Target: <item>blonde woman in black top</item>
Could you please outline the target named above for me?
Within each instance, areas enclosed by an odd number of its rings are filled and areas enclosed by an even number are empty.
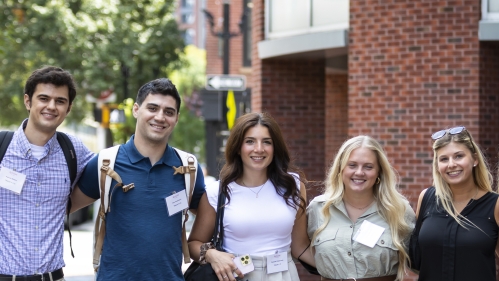
[[[499,223],[499,206],[498,195],[491,188],[492,178],[482,153],[465,127],[457,127],[439,131],[432,135],[434,156],[433,165],[433,176],[434,186],[423,191],[420,195],[416,214],[424,217],[419,234],[419,243],[421,255],[420,281],[468,281],[472,280],[489,281],[496,281],[495,252],[497,246]],[[424,212],[420,212],[421,202],[426,191],[430,196],[428,205]]]

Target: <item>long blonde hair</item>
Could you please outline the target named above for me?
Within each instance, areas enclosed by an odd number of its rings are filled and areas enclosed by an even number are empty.
[[[457,134],[449,134],[448,132],[442,137],[436,140],[433,144],[433,150],[434,154],[432,171],[433,175],[433,182],[436,192],[437,202],[442,205],[446,212],[452,216],[460,225],[464,226],[463,221],[470,223],[467,219],[461,216],[455,209],[453,201],[453,193],[448,183],[442,177],[438,170],[438,150],[453,142],[464,145],[470,151],[474,158],[479,164],[473,168],[472,173],[475,185],[481,190],[488,192],[493,192],[492,187],[493,178],[490,172],[482,152],[473,140],[471,135],[465,128],[463,131]]]
[[[324,222],[315,232],[312,239],[312,242],[318,234],[325,229],[329,222],[331,215],[329,211],[331,205],[339,203],[343,199],[344,191],[344,184],[342,180],[342,171],[346,167],[349,157],[353,150],[363,147],[371,150],[375,153],[380,169],[379,173],[380,183],[373,186],[373,191],[380,215],[387,222],[390,227],[392,239],[395,246],[398,250],[399,264],[397,272],[397,280],[402,280],[405,274],[409,259],[407,251],[404,243],[412,230],[405,219],[406,204],[403,202],[406,200],[397,190],[398,179],[395,171],[389,162],[384,151],[379,143],[374,139],[368,136],[357,136],[344,142],[337,154],[328,172],[325,182],[325,203],[322,209],[322,213],[324,217]]]

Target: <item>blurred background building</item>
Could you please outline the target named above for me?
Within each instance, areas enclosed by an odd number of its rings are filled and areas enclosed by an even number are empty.
[[[176,4],[176,9],[175,14],[179,28],[182,32],[183,37],[186,45],[194,45],[198,48],[205,49],[206,37],[204,17],[202,12],[205,8],[206,0],[178,0]]]

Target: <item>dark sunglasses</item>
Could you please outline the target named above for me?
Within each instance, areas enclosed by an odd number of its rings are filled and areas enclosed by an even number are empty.
[[[464,126],[457,126],[459,127],[455,127],[448,129],[438,131],[432,134],[431,137],[434,140],[436,140],[441,138],[447,134],[447,132],[451,135],[455,135],[460,133],[467,130],[466,129]]]

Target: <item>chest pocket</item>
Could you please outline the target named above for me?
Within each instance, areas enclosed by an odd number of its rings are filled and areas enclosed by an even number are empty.
[[[338,228],[334,228],[330,229],[326,228],[321,232],[315,238],[311,243],[312,246],[318,246],[329,241],[335,240],[339,229]]]
[[[376,243],[376,246],[383,248],[390,249],[395,251],[399,251],[398,250],[393,243],[393,241],[390,230],[389,229],[385,229],[385,230],[381,236]]]

